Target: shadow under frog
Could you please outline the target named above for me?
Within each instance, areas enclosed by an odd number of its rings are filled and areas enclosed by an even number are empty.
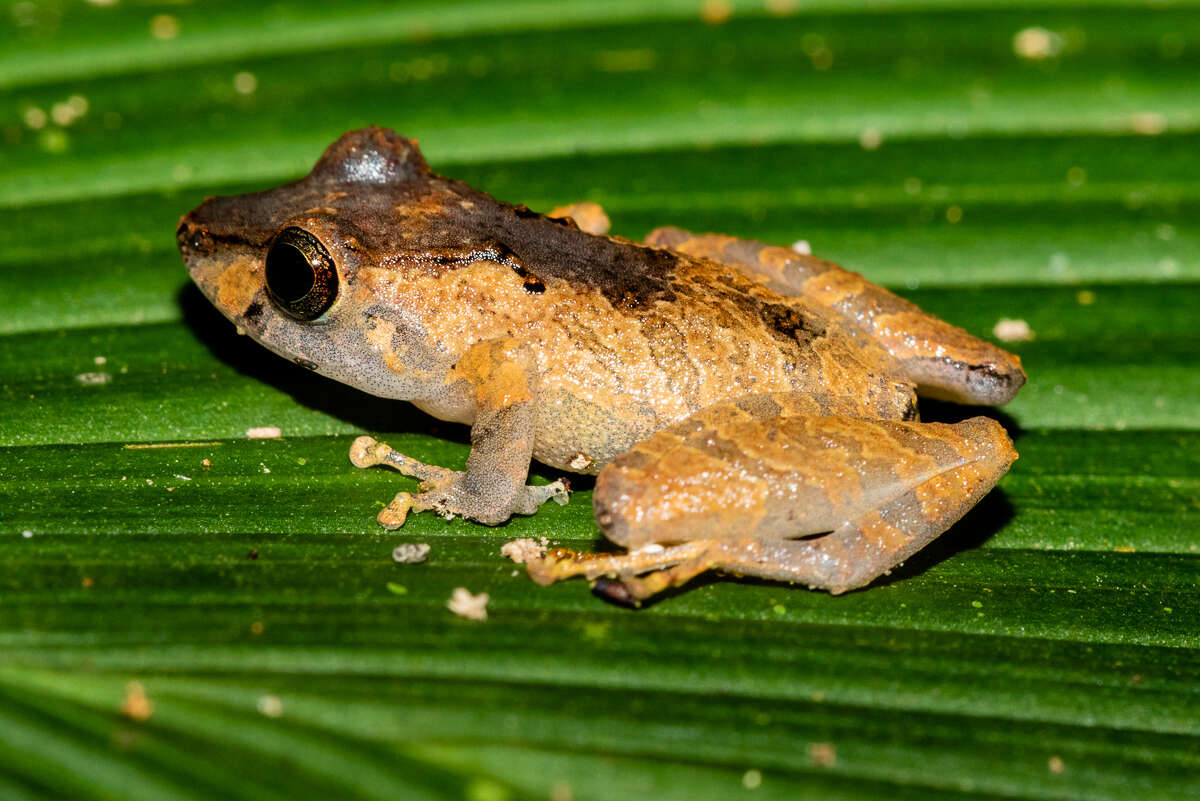
[[[842,592],[868,584],[925,547],[987,494],[1017,456],[1002,426],[985,416],[945,424],[918,420],[917,395],[958,404],[996,405],[1009,401],[1026,380],[1018,359],[834,264],[783,248],[731,237],[663,228],[639,243],[607,235],[607,218],[595,204],[579,204],[542,215],[431,172],[414,142],[381,128],[350,132],[330,146],[307,177],[274,190],[206,201],[181,219],[176,238],[193,280],[215,307],[249,336],[295,364],[385,400],[407,400],[437,418],[470,425],[471,452],[464,472],[424,464],[366,436],[355,442],[350,459],[358,466],[386,465],[423,481],[420,493],[401,492],[378,517],[386,528],[400,527],[409,513],[429,510],[493,525],[568,497],[563,484],[527,485],[531,458],[560,470],[596,476],[593,504],[600,530],[625,553],[581,554],[558,549],[527,565],[532,578],[544,584],[577,575],[606,580],[607,596],[635,603],[711,569]],[[372,401],[369,418],[387,414]]]

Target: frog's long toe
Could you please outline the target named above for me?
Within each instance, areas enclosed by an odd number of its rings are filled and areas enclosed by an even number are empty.
[[[407,492],[400,492],[394,498],[377,516],[378,523],[387,530],[396,530],[403,526],[409,512],[412,508],[414,503],[414,496]]]
[[[356,467],[365,468],[376,466],[383,466],[391,468],[407,476],[413,477],[434,486],[447,482],[455,478],[459,472],[421,462],[398,452],[385,443],[380,442],[369,436],[361,436],[352,443],[349,456],[351,461]]]

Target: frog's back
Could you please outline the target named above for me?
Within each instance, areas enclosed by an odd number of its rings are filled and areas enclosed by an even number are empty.
[[[409,227],[421,230],[420,252],[459,252],[434,269],[471,264],[483,259],[504,263],[522,277],[528,296],[526,309],[510,316],[530,321],[521,334],[539,344],[540,369],[550,389],[559,384],[603,407],[640,407],[660,425],[667,425],[715,403],[752,394],[803,392],[831,413],[878,419],[906,419],[916,415],[913,385],[900,375],[888,353],[861,337],[828,312],[799,298],[781,296],[726,264],[580,230],[572,221],[552,218],[501,202],[461,182],[433,177],[431,197],[438,197],[434,225]]]

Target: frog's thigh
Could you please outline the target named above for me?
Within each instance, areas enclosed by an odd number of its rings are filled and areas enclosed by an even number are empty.
[[[1017,456],[1006,434],[994,420],[978,417],[956,424],[873,421],[828,417],[798,416],[767,420],[740,421],[722,426],[691,425],[688,421],[659,432],[613,462],[598,477],[594,496],[597,518],[608,537],[634,551],[647,545],[685,541],[693,547],[668,576],[639,578],[629,589],[638,598],[709,568],[795,582],[839,592],[861,586],[894,567],[947,529],[992,488]]]
[[[894,357],[903,373],[917,384],[920,395],[963,403],[995,405],[1009,401],[1026,381],[1019,358],[933,316],[870,281],[831,262],[787,248],[716,234],[697,235],[678,228],[660,228],[648,234],[647,243],[727,264],[764,283],[778,294],[803,298],[840,316],[846,323],[879,344]]]
[[[603,209],[598,203],[584,201],[564,206],[557,207],[548,213],[549,217],[561,219],[569,218],[574,221],[579,228],[585,232],[597,235],[606,235],[612,223]]]

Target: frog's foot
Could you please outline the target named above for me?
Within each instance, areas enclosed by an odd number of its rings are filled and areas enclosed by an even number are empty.
[[[547,216],[559,219],[571,219],[583,231],[597,235],[607,234],[611,225],[610,220],[600,205],[593,202],[586,201],[558,207],[549,212]]]
[[[355,466],[362,468],[383,465],[422,481],[420,494],[401,492],[377,515],[380,525],[389,530],[401,528],[410,512],[433,511],[447,519],[460,516],[493,525],[503,522],[513,514],[534,514],[542,503],[552,500],[560,505],[567,504],[569,492],[566,483],[560,479],[543,486],[524,485],[511,502],[495,503],[493,494],[468,489],[466,473],[426,464],[399,453],[385,443],[364,435],[356,439],[351,448],[350,459]]]
[[[643,600],[670,587],[682,585],[695,576],[711,568],[722,543],[710,540],[695,540],[671,547],[651,546],[623,554],[603,554],[581,553],[566,549],[552,549],[542,559],[527,562],[528,575],[536,582],[543,585],[576,576],[583,576],[596,583],[596,587],[610,600],[636,606]]]

